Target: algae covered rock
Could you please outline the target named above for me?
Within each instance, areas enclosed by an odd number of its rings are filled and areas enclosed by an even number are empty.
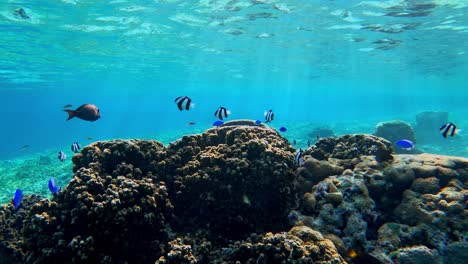
[[[437,263],[441,263],[441,258],[437,250],[432,250],[424,246],[416,246],[412,247],[404,248],[398,250],[393,254],[392,258],[395,263],[408,264],[418,264]]]
[[[224,248],[216,253],[217,257],[215,263],[308,263],[341,264],[346,262],[338,253],[334,245],[330,240],[326,239],[318,232],[306,227],[294,227],[290,232],[272,233],[268,233],[261,235],[252,235],[246,240],[232,244],[228,247]]]
[[[313,146],[305,151],[304,155],[309,155],[318,160],[327,160],[331,158],[342,159],[350,159],[357,158],[363,155],[374,155],[379,162],[390,161],[393,159],[392,154],[393,148],[391,143],[381,138],[370,135],[362,134],[358,134],[354,135],[347,135],[336,138],[327,138],[321,139]]]

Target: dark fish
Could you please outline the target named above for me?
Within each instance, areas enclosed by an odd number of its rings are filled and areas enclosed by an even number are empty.
[[[297,143],[297,142],[294,138],[293,143],[295,146]]]
[[[58,159],[62,162],[64,162],[66,159],[67,158],[65,153],[62,151],[61,150],[58,154]]]
[[[456,133],[457,135],[457,129],[456,125],[450,122],[449,122],[440,127],[440,132],[444,138],[447,138],[447,135],[449,135],[453,137]]]
[[[23,19],[30,19],[30,18],[27,14],[25,10],[22,8],[20,8],[14,11],[14,15],[17,16],[21,17]]]
[[[261,121],[260,120],[256,120],[255,123],[256,125],[260,125],[261,123]]]
[[[25,145],[21,147],[20,150],[20,151],[24,151],[28,149],[29,147],[29,145]]]
[[[188,126],[192,126],[196,124],[195,122],[188,122],[187,124]]]
[[[174,101],[177,105],[178,109],[181,111],[185,109],[185,110],[189,110],[190,109],[192,100],[189,97],[185,96],[178,96]]]
[[[274,120],[274,114],[272,110],[267,111],[269,112],[265,112],[265,121],[266,119],[265,123],[268,123]]]
[[[284,132],[288,131],[287,130],[287,128],[283,127],[282,126],[279,130],[279,131]]]
[[[215,114],[214,115],[221,120],[223,120],[223,118],[227,118],[230,113],[230,111],[229,111],[224,107],[219,107],[215,112]]]
[[[23,198],[23,194],[21,189],[17,189],[14,196],[12,200],[12,203],[15,209],[18,209],[21,204]]]
[[[316,140],[317,141],[321,140],[320,139],[320,135],[317,135]]]
[[[71,149],[74,153],[78,153],[81,148],[80,144],[78,142],[74,142],[71,146]]]
[[[55,180],[53,177],[49,179],[48,185],[49,189],[53,195],[56,195],[61,189],[61,187],[56,185]]]
[[[66,104],[68,105],[63,106],[63,108],[69,108],[73,106],[70,104]]]
[[[87,140],[92,140],[94,138],[92,137],[87,137]]]
[[[309,139],[307,143],[308,147],[310,147],[311,143]]]
[[[303,153],[303,151],[301,148],[296,154],[295,159],[296,163],[300,166],[302,166],[304,162],[304,158],[302,157]]]
[[[88,121],[95,121],[101,117],[100,112],[100,111],[95,105],[91,104],[84,104],[75,110],[67,110],[69,109],[62,110],[69,114],[67,121],[75,117]]]
[[[409,140],[400,140],[396,142],[395,141],[395,145],[396,145],[401,148],[407,150],[411,150],[415,147],[413,142],[412,142]]]
[[[223,124],[224,124],[224,122],[220,120],[216,121],[213,123],[213,126],[219,126]]]

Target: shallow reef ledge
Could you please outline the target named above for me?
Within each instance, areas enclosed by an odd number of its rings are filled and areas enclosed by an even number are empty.
[[[464,259],[467,245],[467,202],[468,159],[425,154],[419,155],[395,155],[389,141],[370,135],[348,135],[335,138],[323,138],[304,152],[305,163],[299,167],[295,161],[296,150],[274,130],[247,120],[238,120],[196,135],[186,136],[167,146],[153,140],[116,140],[93,143],[74,156],[74,176],[69,185],[51,200],[28,194],[17,211],[9,204],[0,206],[0,263],[276,263],[416,263],[412,256],[449,263]]]

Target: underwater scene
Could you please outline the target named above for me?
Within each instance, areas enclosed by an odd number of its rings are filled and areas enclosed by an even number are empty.
[[[468,255],[468,0],[385,0],[381,1],[335,0],[65,0],[43,1],[5,0],[0,2],[0,224],[0,263],[251,263],[349,263],[394,264],[467,263]]]

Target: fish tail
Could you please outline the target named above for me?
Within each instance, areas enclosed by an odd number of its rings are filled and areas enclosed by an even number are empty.
[[[67,121],[73,118],[73,116],[74,118],[76,114],[75,111],[71,110],[63,110],[68,113],[69,117],[68,117]]]

